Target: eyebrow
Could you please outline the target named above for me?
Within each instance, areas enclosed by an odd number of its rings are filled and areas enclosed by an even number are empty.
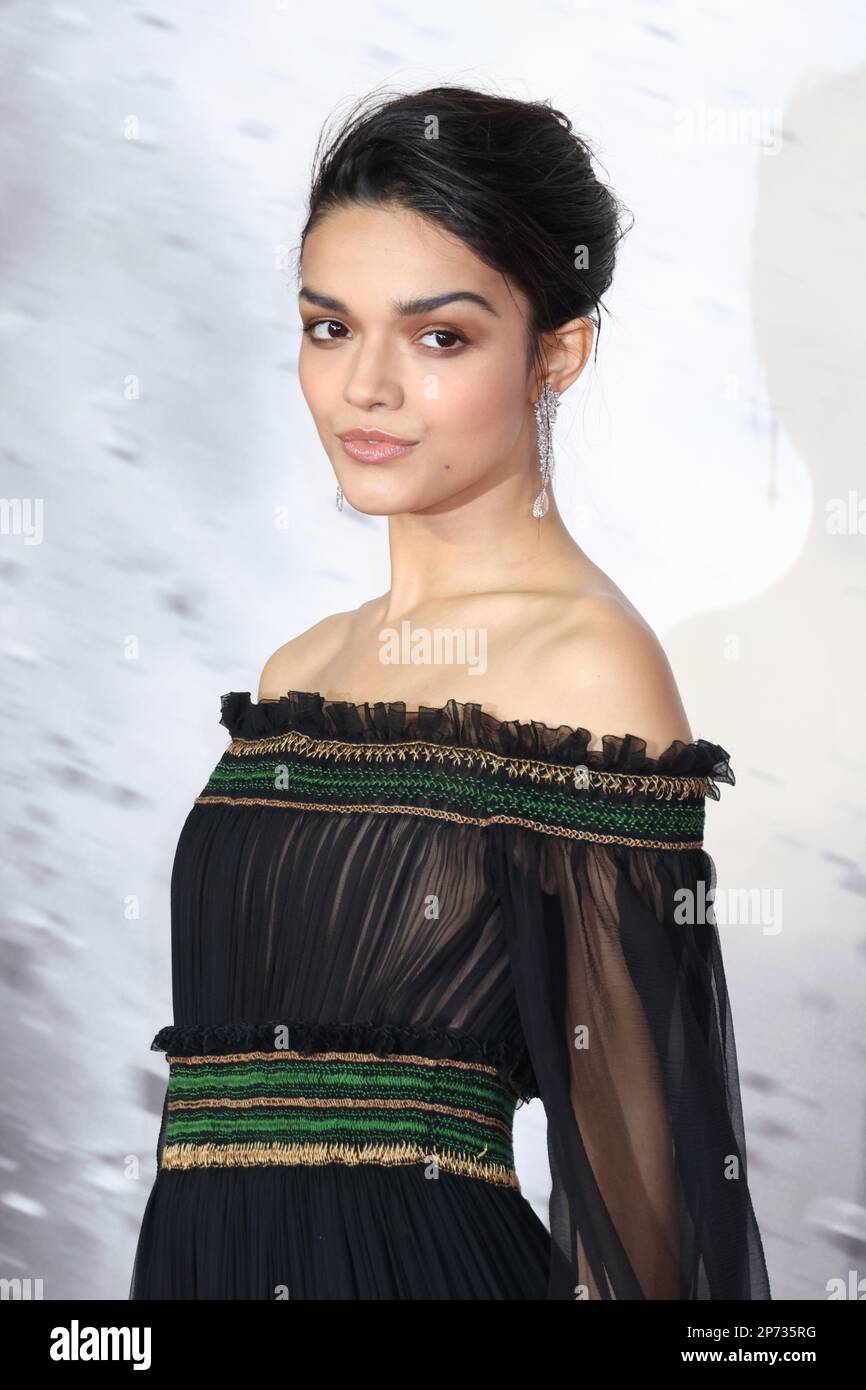
[[[431,313],[447,304],[458,301],[467,301],[475,304],[497,317],[498,313],[485,297],[474,292],[460,290],[427,297],[418,297],[408,300],[392,300],[391,305],[395,313],[401,317],[411,317]],[[299,298],[303,298],[318,307],[337,313],[351,315],[351,310],[343,301],[302,286],[299,292]]]

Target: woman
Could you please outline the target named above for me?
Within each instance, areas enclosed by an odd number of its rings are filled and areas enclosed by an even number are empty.
[[[705,798],[733,779],[723,747],[692,736],[665,654],[641,615],[568,535],[551,490],[555,403],[584,370],[622,229],[620,204],[595,176],[587,147],[551,107],[445,86],[359,108],[318,157],[300,253],[301,387],[338,480],[338,505],[389,518],[392,583],[387,594],[317,624],[268,659],[257,691],[224,695],[221,718],[232,739],[182,829],[172,879],[174,1022],[155,1037],[170,1065],[156,1176],[141,1228],[132,1298],[769,1299],[769,1283],[749,1191],[734,1039],[712,899],[716,871],[702,844]],[[549,1232],[521,1192],[511,1147],[514,1108],[534,1095],[546,1106],[552,1183]]]

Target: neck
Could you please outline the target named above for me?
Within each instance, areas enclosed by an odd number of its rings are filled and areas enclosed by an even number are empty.
[[[383,600],[380,622],[391,623],[427,603],[455,599],[467,594],[553,590],[573,581],[576,568],[590,563],[565,526],[548,483],[548,512],[541,519],[531,516],[532,503],[541,485],[537,473],[522,488],[509,479],[463,502],[451,500],[447,506],[422,513],[405,513],[389,518],[391,585]]]

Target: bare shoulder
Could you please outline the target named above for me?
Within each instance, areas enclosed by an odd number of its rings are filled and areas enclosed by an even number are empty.
[[[590,747],[600,747],[603,734],[631,734],[646,741],[648,757],[657,756],[676,740],[692,742],[692,734],[666,652],[650,626],[628,601],[609,593],[582,597],[566,616],[545,664],[551,678],[543,686],[555,712],[561,710],[563,723],[588,729],[594,736]]]
[[[291,690],[315,690],[323,664],[341,647],[354,615],[352,612],[339,612],[327,616],[279,647],[265,662],[260,678],[258,697],[260,701],[274,700]]]

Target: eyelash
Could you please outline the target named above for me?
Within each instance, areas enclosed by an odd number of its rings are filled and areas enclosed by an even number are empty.
[[[457,353],[461,347],[468,346],[468,340],[456,330],[439,327],[426,330],[421,335],[422,337],[437,333],[453,337],[459,340],[457,344],[447,348],[424,347],[424,350],[440,356]],[[310,336],[311,340],[317,343],[322,343],[330,340],[313,337],[313,330],[321,324],[338,324],[345,327],[340,320],[330,318],[314,321],[304,326],[303,332]],[[332,343],[340,339],[330,339]]]

